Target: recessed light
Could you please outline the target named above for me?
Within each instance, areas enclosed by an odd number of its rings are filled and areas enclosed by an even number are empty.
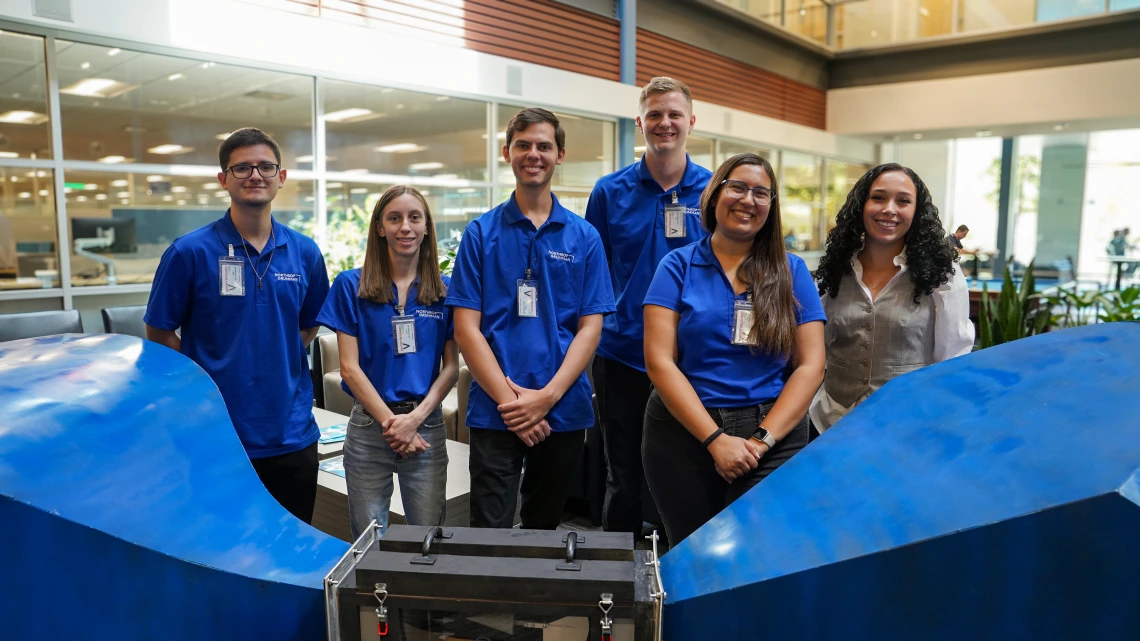
[[[646,151],[646,147],[645,145],[641,145],[639,146],[635,146],[634,149],[635,152],[644,152]]]
[[[226,132],[228,133],[224,133],[216,135],[215,138],[222,141],[226,140],[233,133],[231,132]]]
[[[343,184],[339,182],[330,182],[326,184],[327,188],[334,189],[343,187]]]
[[[31,197],[31,193],[29,192],[20,192],[18,195],[19,198],[29,198]]]
[[[440,102],[450,100],[450,96],[437,96],[435,101]]]
[[[88,199],[85,195],[80,195],[75,199],[79,202],[86,202]]]
[[[114,98],[136,88],[139,85],[131,85],[110,79],[98,78],[87,78],[60,90],[60,93],[89,97]]]
[[[369,169],[363,168],[355,168],[353,169],[344,170],[342,173],[349,174],[367,174]]]
[[[978,130],[975,135],[978,137],[986,137],[990,136],[992,132],[989,130]]]
[[[448,173],[446,174],[437,174],[433,176],[433,178],[443,180],[453,180],[458,179],[458,175],[453,173]]]
[[[125,187],[130,183],[124,179],[118,179],[120,180],[115,180],[110,183],[111,186],[116,187]]]
[[[81,63],[80,67],[82,70],[86,70],[90,68],[90,66],[91,66],[89,62],[84,62],[82,63]]]
[[[148,152],[157,155],[174,155],[191,152],[195,148],[191,147],[184,147],[178,144],[164,144],[148,149]]]
[[[393,144],[376,147],[375,151],[386,153],[408,153],[422,151],[427,149],[427,147],[413,143],[396,143],[398,144]]]
[[[187,191],[187,187],[180,185],[176,186],[173,186],[171,189],[172,192],[177,193],[184,193]]]
[[[122,163],[127,160],[125,157],[116,155],[111,156],[107,156],[99,159],[96,161],[107,164],[117,164]]]
[[[45,123],[49,120],[48,116],[31,111],[21,110],[10,111],[0,114],[0,122],[10,124],[19,124],[36,125]]]
[[[330,122],[355,122],[382,116],[384,114],[374,114],[371,110],[363,108],[350,108],[332,112],[324,115],[323,119]]]
[[[105,200],[107,199],[107,195],[105,194],[95,194],[95,199],[99,201]]]
[[[351,194],[365,194],[370,192],[370,188],[354,188],[349,190]]]
[[[164,195],[162,198],[163,201],[168,202],[173,200],[173,196],[171,195]]]
[[[915,133],[914,135],[913,133],[913,139],[918,140],[924,139],[923,138],[923,134],[919,133]]]
[[[186,204],[188,202],[184,199],[181,199],[177,201],[177,204],[181,206]]]
[[[0,151],[0,158],[18,158],[20,155],[16,152],[4,151]]]
[[[1056,131],[1061,131],[1068,128],[1068,124],[1066,123],[1061,123],[1063,124],[1057,124],[1052,128]]]
[[[312,163],[314,159],[312,155],[304,155],[296,158],[294,162],[301,163]]]
[[[165,177],[161,175],[150,175],[146,177],[146,182],[160,182],[165,180]]]
[[[38,192],[40,196],[48,196],[50,192],[46,189],[43,189]]]
[[[84,190],[91,191],[98,190],[99,188],[100,187],[96,184],[92,183],[88,184],[84,184]]]
[[[108,49],[107,54],[109,56],[115,56],[119,54],[122,50],[118,48],[113,48],[109,50]]]
[[[227,191],[221,190],[223,191],[218,191],[214,193],[214,196],[220,198],[225,198],[229,196],[229,195],[228,191]]]
[[[121,202],[121,204],[130,204],[130,200],[128,199],[122,199]]]
[[[130,192],[124,192],[119,192],[115,195],[119,198],[128,198],[132,195],[131,194]]]
[[[184,74],[180,73],[174,73],[166,78],[170,81],[174,81],[185,78]]]
[[[445,166],[440,162],[425,162],[423,163],[416,163],[409,165],[409,169],[420,171],[424,170],[428,170],[439,169]]]
[[[215,66],[216,63],[212,62],[204,62],[199,66],[203,69],[208,69]]]

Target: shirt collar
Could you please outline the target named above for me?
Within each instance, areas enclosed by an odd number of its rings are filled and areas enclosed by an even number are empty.
[[[686,167],[683,175],[678,187],[687,189],[696,186],[701,186],[702,178],[701,168],[693,162],[686,152]],[[636,170],[639,181],[653,186],[660,190],[660,186],[648,170],[645,161],[645,154],[643,154],[636,166]]]
[[[523,221],[530,222],[516,202],[515,197],[515,191],[511,195],[503,205],[503,213],[508,223],[512,225]],[[551,211],[546,224],[556,224],[564,226],[569,222],[569,215],[572,215],[563,207],[562,207],[555,194],[551,192],[552,204]]]
[[[906,247],[904,246],[899,254],[893,258],[893,264],[901,268],[899,274],[907,272]],[[862,247],[852,255],[851,264],[853,272],[862,280],[863,269],[861,263],[858,259],[858,254]]]
[[[713,265],[716,260],[715,254],[711,248],[711,236],[706,236],[695,244],[692,260],[692,264],[697,265]]]
[[[245,245],[246,243],[236,228],[232,220],[229,208],[224,215],[214,224],[224,244],[233,244],[235,248]],[[285,227],[278,222],[275,218],[271,218],[272,224],[272,233],[261,253],[284,246],[289,242]],[[249,249],[253,249],[251,244]]]

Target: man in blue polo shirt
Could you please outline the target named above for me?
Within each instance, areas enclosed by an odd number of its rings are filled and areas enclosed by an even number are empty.
[[[643,466],[641,448],[644,413],[651,389],[644,362],[643,300],[659,263],[671,251],[707,236],[699,221],[700,197],[712,173],[689,160],[686,150],[686,140],[695,123],[690,89],[682,82],[666,77],[655,77],[644,87],[640,95],[637,125],[645,137],[646,151],[640,161],[598,180],[587,204],[586,219],[598,230],[606,251],[613,289],[617,297],[617,312],[606,318],[593,369],[607,468],[607,485],[602,522],[606,531],[626,531],[641,535]]]
[[[273,220],[270,203],[287,178],[277,142],[259,129],[246,128],[233,132],[220,147],[218,180],[231,196],[231,207],[221,219],[176,239],[162,256],[152,287],[145,319],[148,338],[187,355],[209,374],[221,392],[238,435],[266,489],[284,507],[304,522],[311,522],[316,490],[318,429],[312,414],[313,392],[304,350],[318,332],[317,317],[330,286],[323,257],[315,241]]]
[[[520,479],[522,475],[522,528],[555,529],[559,523],[572,476],[583,452],[584,430],[595,424],[590,385],[584,371],[596,349],[604,315],[615,310],[600,237],[589,224],[560,205],[549,186],[555,169],[564,157],[565,134],[556,116],[544,109],[524,109],[508,122],[503,157],[510,164],[516,180],[516,190],[509,199],[465,227],[446,303],[453,308],[455,337],[473,377],[466,420],[470,428],[471,526],[512,528]]]

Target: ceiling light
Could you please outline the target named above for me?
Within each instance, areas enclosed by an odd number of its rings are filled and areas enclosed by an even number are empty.
[[[10,177],[10,181],[13,182],[19,182],[19,178],[14,175]],[[34,176],[34,172],[29,172],[26,176],[32,177]]]
[[[425,196],[429,196],[431,193],[430,191],[426,190],[420,190],[421,195]]]
[[[646,151],[646,147],[645,145],[641,145],[639,146],[635,146],[634,149],[635,152],[644,152]]]
[[[148,129],[141,127],[128,126],[124,126],[124,131],[128,133],[146,133]]]
[[[913,133],[913,139],[918,140],[924,139],[923,138],[923,134],[919,133],[915,133],[914,135]]]
[[[474,188],[461,188],[456,190],[457,192],[462,194],[475,193],[477,190]]]
[[[218,191],[214,193],[214,196],[220,198],[224,198],[228,196],[230,196],[229,195],[228,191]]]
[[[160,155],[176,155],[193,151],[193,147],[184,147],[178,144],[164,144],[148,149],[149,153]]]
[[[427,149],[427,147],[413,143],[396,143],[398,144],[393,144],[376,147],[375,151],[386,153],[408,153],[422,151]]]
[[[449,173],[447,174],[437,174],[433,176],[433,178],[443,180],[453,180],[458,179],[458,175],[453,173]]]
[[[87,78],[60,90],[60,93],[89,97],[114,98],[138,87],[110,79],[98,78]]]
[[[172,187],[171,191],[175,193],[184,193],[187,191],[187,187],[180,185]]]
[[[121,202],[121,204],[130,204],[130,200],[128,199],[122,199]]]
[[[21,192],[18,194],[19,198],[29,198],[31,197],[31,193],[29,192]]]
[[[185,77],[182,73],[174,73],[166,78],[170,81],[175,81],[181,79]]]
[[[179,199],[176,204],[180,205],[181,206],[186,204],[188,202],[184,199]]]
[[[211,62],[204,62],[199,66],[203,69],[207,69],[213,67],[217,63]]]
[[[424,162],[422,163],[416,163],[409,165],[409,169],[416,170],[428,170],[439,169],[445,166],[440,162]]]
[[[164,202],[168,202],[173,200],[173,196],[171,195],[165,195],[161,198]]]
[[[370,189],[368,188],[355,188],[348,190],[353,194],[364,194],[369,193]]]
[[[146,177],[146,182],[160,182],[165,180],[165,177],[161,175],[150,175]]]
[[[81,195],[76,198],[77,201],[81,202],[85,202],[89,199],[85,196]]]
[[[226,132],[228,133],[224,133],[216,135],[215,138],[222,141],[226,140],[233,133],[231,132]]]
[[[305,156],[300,156],[295,159],[295,162],[300,163],[312,163],[314,158],[312,155],[303,155]]]
[[[106,200],[107,198],[108,197],[104,194],[95,194],[95,199],[99,201]]]
[[[20,110],[10,111],[0,114],[0,122],[11,124],[21,124],[36,125],[44,123],[49,120],[48,116],[30,111]]]
[[[84,184],[84,190],[91,191],[98,190],[99,188],[100,187],[96,184],[92,183],[88,184]]]
[[[806,16],[806,12],[807,13],[805,8],[801,8],[799,11],[799,15],[802,17]]]
[[[122,156],[114,155],[112,156],[108,156],[98,159],[97,162],[109,164],[116,164],[124,162],[126,158]]]
[[[930,10],[925,7],[920,7],[919,9],[919,13],[924,17],[929,17],[930,15]]]
[[[1061,131],[1068,128],[1068,124],[1067,123],[1064,123],[1056,125],[1052,128],[1056,131]]]
[[[440,102],[449,100],[451,98],[448,96],[438,96],[437,98],[436,96],[436,101]]]
[[[119,198],[123,198],[125,199],[131,197],[131,192],[127,192],[123,191],[125,192],[119,192],[115,195]]]
[[[334,189],[343,187],[343,184],[339,182],[329,182],[326,186],[330,189]]]
[[[990,136],[992,132],[989,130],[978,130],[975,135],[978,137],[986,137]]]
[[[19,154],[16,152],[0,151],[0,158],[18,158]]]
[[[113,48],[107,51],[107,56],[113,56],[117,55],[121,53],[121,49],[117,48]]]
[[[325,114],[323,117],[324,120],[332,122],[346,122],[372,115],[374,113],[371,110],[362,108],[349,108]]]
[[[115,180],[110,183],[111,186],[116,187],[124,187],[129,184],[127,180],[123,179],[118,179],[120,180]]]
[[[46,189],[43,189],[38,192],[40,196],[48,196],[50,192]]]

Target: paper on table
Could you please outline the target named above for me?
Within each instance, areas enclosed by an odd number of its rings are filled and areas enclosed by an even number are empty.
[[[347,432],[347,424],[344,423],[336,425],[329,426],[320,429],[319,444],[328,444],[340,442],[345,440]]]
[[[334,474],[343,478],[345,477],[345,473],[343,465],[343,456],[336,456],[320,461],[319,466],[320,470]]]

